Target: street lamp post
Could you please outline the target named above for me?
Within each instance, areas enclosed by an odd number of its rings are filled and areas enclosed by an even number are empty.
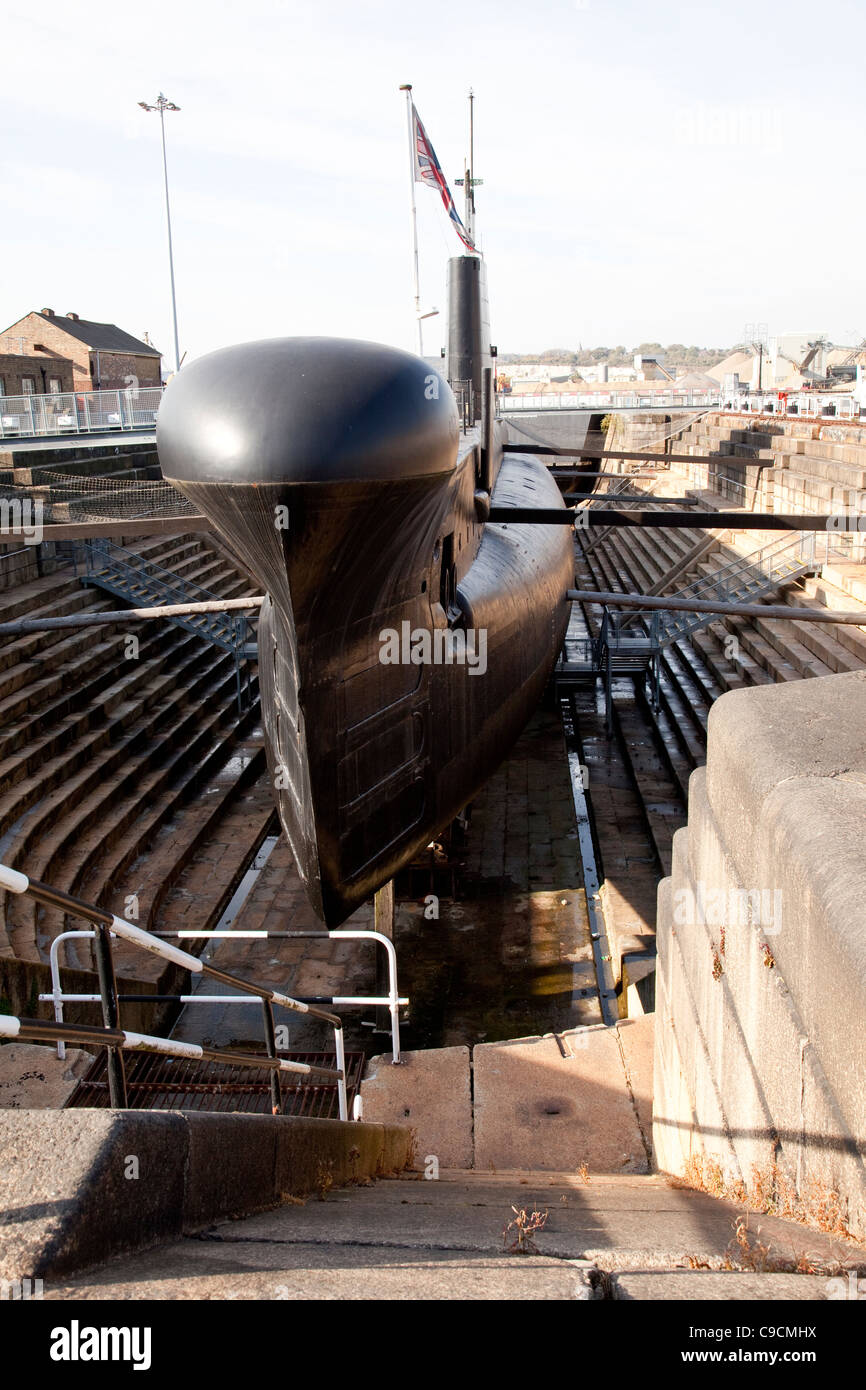
[[[160,92],[154,104],[139,102],[139,106],[147,112],[158,111],[160,115],[167,228],[172,308],[175,355],[175,372],[179,371],[180,359],[175,286],[170,209],[164,118],[165,111],[179,111],[180,109],[176,104],[170,101]]]

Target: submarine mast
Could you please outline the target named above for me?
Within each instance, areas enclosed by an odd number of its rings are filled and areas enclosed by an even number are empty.
[[[462,179],[455,180],[464,190],[467,233],[475,253],[450,258],[447,267],[447,300],[448,306],[446,360],[446,376],[452,388],[462,393],[472,393],[474,416],[480,412],[485,367],[492,367],[496,349],[491,347],[486,267],[483,256],[476,243],[476,214],[474,189],[484,181],[474,177],[474,92],[469,88],[469,160]]]

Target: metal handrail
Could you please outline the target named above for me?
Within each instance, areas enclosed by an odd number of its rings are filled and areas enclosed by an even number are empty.
[[[223,1064],[257,1069],[266,1068],[276,1072],[320,1076],[327,1079],[342,1078],[342,1072],[284,1059],[245,1053],[241,1054],[122,1029],[24,1018],[16,1015],[0,1015],[0,1036],[25,1040],[32,1039],[74,1044],[95,1044],[113,1048],[153,1052],[182,1058],[211,1061]],[[347,1118],[344,1108],[341,1104],[341,1118]],[[345,1087],[344,1079],[340,1084]]]
[[[382,1006],[388,1008],[391,1020],[392,1064],[399,1064],[401,1059],[399,1021],[399,1008],[409,1004],[408,996],[400,996],[398,991],[396,950],[392,941],[382,933],[364,930],[304,931],[271,933],[264,931],[243,932],[228,929],[223,931],[200,931],[186,930],[171,934],[183,939],[202,938],[257,938],[276,936],[283,938],[318,938],[326,936],[330,939],[370,940],[385,947],[388,964],[389,987],[387,996],[335,996],[315,1002],[326,1002],[336,1006]],[[63,1003],[100,1003],[100,994],[66,994],[61,990],[59,953],[60,945],[73,938],[92,939],[96,936],[92,930],[65,930],[52,940],[49,955],[52,985],[52,992],[38,995],[38,1001],[53,1003],[56,1022],[63,1023]],[[246,1004],[257,1002],[245,995],[209,995],[195,993],[186,995],[157,996],[153,995],[141,996],[119,995],[120,1002],[178,1002],[184,1005],[201,1003]],[[65,1058],[65,1044],[60,1040],[57,1045],[58,1059]]]
[[[340,1120],[348,1118],[342,1021],[339,1016],[218,969],[126,920],[0,863],[0,887],[19,895],[30,894],[38,902],[92,922],[98,928],[93,934],[104,1022],[103,1030],[76,1025],[14,1019],[24,1030],[23,1037],[43,1036],[53,1040],[89,1039],[107,1047],[110,1103],[112,1108],[127,1108],[127,1099],[122,1057],[124,1047],[170,1052],[180,1048],[176,1055],[201,1057],[219,1063],[267,1066],[271,1069],[271,1093],[273,1114],[282,1113],[281,1071],[298,1069],[306,1064],[283,1064],[284,1059],[277,1058],[273,1012],[274,1005],[327,1022],[334,1028],[337,1069],[315,1069],[337,1082]],[[267,1056],[222,1052],[126,1032],[119,1027],[119,1001],[111,950],[112,934],[196,974],[206,975],[260,999],[263,1008]]]

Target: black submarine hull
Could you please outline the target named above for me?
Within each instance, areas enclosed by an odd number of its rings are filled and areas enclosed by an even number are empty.
[[[562,497],[543,464],[528,456],[502,455],[503,429],[496,425],[484,472],[479,438],[459,434],[457,405],[448,384],[420,358],[375,344],[325,339],[285,339],[249,344],[211,354],[185,368],[168,387],[158,422],[158,447],[163,471],[210,520],[260,582],[267,596],[259,622],[259,673],[268,760],[278,811],[314,909],[329,927],[339,925],[456,815],[500,763],[538,703],[564,638],[574,563],[570,528],[484,522],[489,505],[558,507]],[[492,482],[492,497],[480,491],[482,478]]]

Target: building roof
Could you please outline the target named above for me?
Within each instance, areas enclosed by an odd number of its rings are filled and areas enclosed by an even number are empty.
[[[151,345],[137,339],[114,324],[89,321],[68,315],[48,314],[36,311],[36,316],[86,345],[93,350],[123,353],[133,355],[160,358],[161,354]],[[4,332],[8,335],[17,325],[13,325]]]
[[[725,375],[737,372],[741,377],[751,374],[753,363],[755,359],[755,354],[739,350],[732,353],[713,366],[707,369],[707,375],[715,379],[716,383],[722,383]]]
[[[706,390],[717,389],[719,384],[715,378],[707,373],[699,371],[690,371],[676,378],[675,386],[678,390],[695,389]]]

